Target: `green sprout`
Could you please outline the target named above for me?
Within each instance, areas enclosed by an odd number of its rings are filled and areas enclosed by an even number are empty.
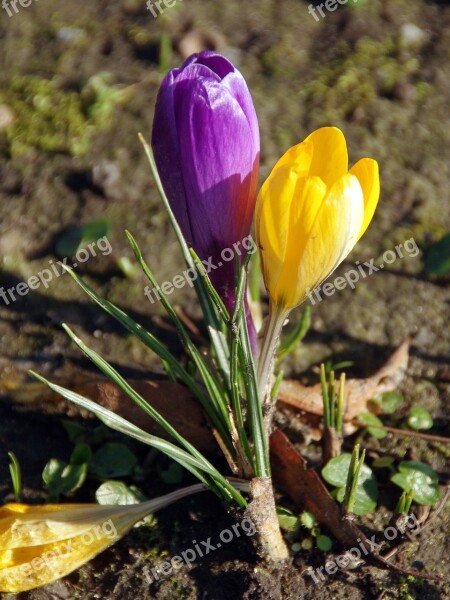
[[[345,404],[344,392],[345,386],[345,373],[341,373],[337,393],[336,392],[335,371],[330,372],[328,382],[327,379],[325,365],[322,363],[320,367],[320,373],[324,413],[324,426],[333,429],[339,434],[342,434],[343,417]]]
[[[403,491],[399,499],[395,509],[395,514],[407,514],[409,513],[413,498],[413,490],[412,488],[407,492]]]
[[[390,479],[393,483],[397,485],[405,491],[412,494],[412,499],[419,504],[424,505],[433,505],[439,500],[440,492],[438,483],[439,479],[435,471],[428,464],[418,461],[402,461],[398,466],[398,472],[393,474]]]
[[[14,495],[17,502],[19,502],[22,489],[22,484],[21,469],[20,464],[15,454],[12,451],[7,453],[10,459],[9,469],[12,482]]]
[[[155,278],[136,241],[130,233],[126,233],[137,261],[176,328],[189,360],[195,369],[195,373],[180,362],[163,343],[115,305],[100,296],[68,267],[67,270],[88,296],[159,356],[169,377],[186,385],[203,407],[214,429],[232,470],[241,476],[268,479],[270,475],[268,439],[265,428],[254,359],[251,351],[244,302],[250,253],[236,271],[236,297],[233,315],[229,313],[212,285],[200,260],[187,245],[167,199],[157,170],[152,150],[141,136],[141,139],[157,188],[175,233],[188,268],[199,275],[193,280],[211,343],[211,360],[204,355],[193,342],[188,331]],[[62,325],[69,336],[82,351],[102,372],[165,430],[171,441],[148,434],[135,425],[85,397],[47,381],[39,375],[33,375],[70,401],[91,411],[105,424],[162,452],[193,474],[205,485],[227,502],[234,501],[243,509],[248,504],[238,490],[212,463],[191,444],[149,403],[127,383],[114,367],[83,342],[67,325]],[[108,467],[109,461],[97,464],[97,474],[100,467]],[[111,475],[106,468],[105,477]],[[57,473],[64,474],[65,467]]]
[[[331,494],[340,502],[343,502],[347,512],[351,512],[357,515],[363,515],[374,510],[377,504],[378,492],[377,483],[373,472],[371,468],[364,464],[364,451],[359,458],[359,445],[356,445],[352,454],[347,453],[343,453],[337,457],[331,459],[322,470],[322,475],[326,482],[335,487]]]
[[[343,504],[348,513],[353,513],[354,511],[356,500],[356,492],[365,457],[365,448],[362,452],[360,457],[359,451],[360,447],[357,443],[353,450],[349,467]]]

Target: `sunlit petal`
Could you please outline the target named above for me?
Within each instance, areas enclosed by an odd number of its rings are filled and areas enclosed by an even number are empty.
[[[379,199],[380,191],[379,169],[378,164],[375,160],[368,158],[364,158],[359,161],[350,169],[350,173],[357,177],[361,185],[364,196],[364,220],[358,239],[364,234],[372,219]]]

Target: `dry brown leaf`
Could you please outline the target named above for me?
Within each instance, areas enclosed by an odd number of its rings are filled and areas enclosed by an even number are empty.
[[[164,380],[130,380],[127,382],[183,436],[201,451],[212,451],[218,447],[201,406],[188,389],[182,385]],[[149,433],[168,439],[168,435],[158,424],[115,385],[107,381],[87,381],[78,383],[56,382],[84,396],[121,416]],[[42,410],[49,414],[91,417],[90,413],[63,399],[60,395],[55,393],[44,384],[38,383],[28,383],[9,390],[9,395],[17,405],[25,409]]]
[[[345,429],[344,434],[351,434],[357,427],[350,422],[361,413],[368,412],[368,401],[377,394],[397,388],[404,376],[408,362],[410,340],[406,339],[389,358],[385,365],[372,376],[365,379],[347,379],[345,385],[345,394],[346,404],[344,416]],[[278,402],[288,405],[306,413],[305,417],[315,429],[314,439],[319,439],[317,428],[320,420],[311,418],[312,414],[318,417],[323,417],[323,403],[320,383],[313,386],[305,386],[294,380],[284,380],[280,386],[278,394]]]

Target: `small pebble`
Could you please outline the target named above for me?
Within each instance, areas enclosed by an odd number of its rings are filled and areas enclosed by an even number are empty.
[[[406,47],[410,47],[419,48],[427,41],[429,36],[428,33],[414,24],[408,23],[401,26],[400,31],[400,36],[401,40]]]
[[[15,119],[15,115],[13,111],[9,106],[4,104],[0,104],[0,131],[4,129],[13,123]]]

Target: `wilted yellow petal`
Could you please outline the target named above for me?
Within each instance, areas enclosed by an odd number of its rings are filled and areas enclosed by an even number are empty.
[[[95,556],[128,532],[131,527],[149,513],[155,505],[153,500],[145,503],[126,506],[72,505],[56,505],[30,506],[18,504],[6,505],[0,509],[0,592],[21,592],[51,582],[74,570]]]
[[[65,505],[52,504],[35,506],[22,504],[8,504],[0,509],[0,550],[9,549],[27,545],[41,545],[43,541],[48,542],[70,537],[70,531],[74,531],[73,536],[80,533],[79,519],[89,510],[88,514],[93,514],[101,507],[97,504]],[[95,519],[86,523],[86,529],[97,520]],[[72,522],[76,514],[76,523]]]
[[[104,524],[99,524],[91,530],[86,531],[81,535],[50,544],[21,548],[0,552],[0,566],[4,564],[6,558],[8,562],[0,571],[0,591],[17,592],[26,591],[51,582],[75,570],[122,537],[123,536],[116,533],[111,519],[111,528],[107,530],[107,535],[103,530]]]
[[[358,239],[363,235],[370,223],[374,214],[379,199],[380,191],[380,185],[378,164],[375,160],[368,158],[363,158],[356,163],[350,170],[350,173],[357,177],[361,185],[364,196],[364,220]]]

